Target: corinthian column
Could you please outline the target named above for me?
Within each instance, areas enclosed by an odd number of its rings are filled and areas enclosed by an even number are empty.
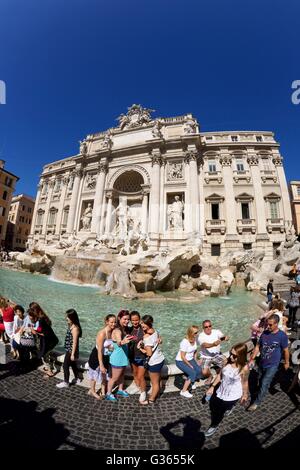
[[[198,234],[200,229],[199,224],[200,217],[199,208],[199,196],[198,173],[198,153],[196,149],[191,149],[193,150],[188,150],[185,154],[185,161],[189,166],[189,206],[185,209],[189,211],[190,217],[190,230],[192,233],[197,232]]]
[[[284,222],[292,222],[292,217],[290,201],[287,183],[283,167],[283,161],[282,157],[278,154],[273,157],[273,162],[276,168],[277,172],[278,180],[280,187],[281,194],[284,214],[283,213],[284,218]]]
[[[43,185],[43,179],[41,179],[38,185],[38,191],[36,197],[34,209],[31,226],[30,236],[33,236],[34,234],[36,222],[36,218],[37,212],[39,208],[39,204],[40,196]]]
[[[108,203],[107,204],[107,211],[106,218],[105,233],[108,234],[109,234],[111,229],[111,225],[112,207],[112,199],[113,195],[112,191],[108,191],[110,192],[107,192]]]
[[[143,189],[142,194],[143,194],[142,205],[142,212],[141,229],[143,234],[147,233],[148,225],[148,199],[149,189]]]
[[[233,178],[231,165],[232,161],[231,155],[225,150],[221,149],[220,162],[223,168],[223,172],[225,195],[226,221],[226,241],[233,241],[238,239],[237,235],[236,226],[236,203],[234,195],[233,184]]]
[[[257,235],[257,239],[269,240],[267,232],[266,225],[266,220],[265,203],[261,180],[261,175],[259,167],[259,160],[254,150],[248,149],[248,156],[247,161],[250,167],[251,174],[254,191],[254,195],[256,208],[256,217]]]
[[[96,186],[94,202],[92,219],[91,226],[91,233],[95,233],[99,236],[100,230],[100,222],[102,210],[104,190],[105,188],[105,182],[108,166],[106,161],[99,163],[98,169],[98,174]]]
[[[43,235],[46,235],[46,229],[48,221],[49,213],[49,211],[51,203],[53,191],[55,184],[55,180],[50,180],[48,185],[49,191],[48,189],[47,200],[43,221],[42,232]]]
[[[160,199],[160,169],[162,162],[162,158],[160,153],[161,152],[157,151],[151,155],[152,163],[152,176],[151,181],[150,204],[150,228],[149,232],[152,234],[159,234],[159,221]]]
[[[79,167],[75,169],[73,173],[74,177],[74,181],[71,199],[70,204],[68,220],[67,227],[67,234],[71,234],[72,233],[74,229],[74,225],[76,210],[77,203],[79,195],[79,188],[81,180],[82,175],[82,171],[81,167]]]
[[[63,187],[61,193],[59,207],[57,216],[57,220],[56,224],[55,233],[57,235],[59,235],[61,230],[61,225],[63,213],[64,206],[64,202],[68,185],[69,183],[69,178],[68,176],[64,176],[62,181],[63,185]]]

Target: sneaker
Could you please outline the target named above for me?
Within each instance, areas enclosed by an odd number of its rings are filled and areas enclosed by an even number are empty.
[[[79,378],[75,379],[77,378],[73,378],[71,382],[72,385],[77,385],[81,383],[81,380]]]
[[[141,392],[139,399],[140,402],[142,402],[146,401],[147,396],[146,398],[146,392]]]
[[[120,390],[118,390],[116,394],[116,395],[124,397],[127,397],[125,398],[129,397],[129,395],[126,391]]]
[[[257,409],[258,405],[254,403],[248,408],[248,411],[255,411]]]
[[[225,411],[224,416],[228,416],[233,412],[233,408],[229,410],[227,410]]]
[[[105,398],[105,400],[115,402],[117,402],[117,400],[113,394],[109,394],[111,395],[106,395]]]
[[[194,382],[194,384],[192,384],[191,389],[194,390],[198,387],[197,386]]]
[[[55,386],[58,388],[68,388],[69,386],[69,384],[65,382],[61,382]]]
[[[205,437],[209,437],[214,434],[217,430],[217,427],[211,427],[204,433]]]
[[[186,391],[185,392],[181,391],[180,394],[182,396],[186,398],[192,398],[193,396],[190,392]]]

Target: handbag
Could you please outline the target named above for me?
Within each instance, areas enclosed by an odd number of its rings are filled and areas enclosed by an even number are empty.
[[[148,370],[150,366],[149,363],[150,360],[158,346],[159,343],[157,343],[152,352],[152,355],[151,356],[147,356],[144,360],[144,361],[143,365],[146,370]]]
[[[24,347],[34,348],[36,344],[35,339],[33,335],[22,335],[20,338],[20,345]]]

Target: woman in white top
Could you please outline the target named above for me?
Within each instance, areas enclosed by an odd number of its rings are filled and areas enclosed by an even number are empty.
[[[186,398],[191,398],[194,396],[187,390],[192,383],[192,389],[196,389],[195,381],[199,380],[202,375],[202,371],[201,367],[196,360],[197,352],[197,343],[196,339],[199,332],[198,327],[193,325],[189,327],[186,333],[186,337],[181,341],[179,350],[176,357],[176,365],[187,377],[180,395]]]
[[[116,316],[111,314],[110,314],[105,317],[105,327],[98,332],[96,339],[96,344],[91,353],[88,361],[89,365],[88,377],[90,381],[90,387],[88,394],[99,400],[100,399],[99,392],[96,392],[96,383],[101,384],[101,393],[103,398],[105,396],[106,392],[109,368],[109,357],[113,349],[112,332],[116,326]]]
[[[152,386],[151,390],[151,394],[148,400],[140,401],[141,404],[155,403],[154,402],[158,395],[160,390],[160,382],[161,370],[163,366],[164,362],[164,356],[159,347],[161,341],[159,337],[158,333],[153,327],[153,317],[149,315],[142,316],[141,325],[144,332],[143,340],[139,342],[137,346],[140,350],[143,353],[150,358],[148,364],[148,369]]]
[[[240,400],[241,403],[245,403],[248,399],[248,383],[249,369],[247,363],[247,347],[245,343],[239,343],[232,347],[227,364],[217,375],[214,379],[206,394],[208,400],[211,396],[210,402],[211,418],[211,424],[208,430],[206,431],[205,436],[208,437],[214,434],[224,415],[228,416],[232,411],[235,404]],[[214,390],[218,384],[219,386],[215,394]]]

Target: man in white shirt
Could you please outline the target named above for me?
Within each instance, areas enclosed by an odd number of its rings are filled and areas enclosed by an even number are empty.
[[[220,368],[224,365],[226,358],[220,351],[220,345],[222,341],[228,341],[229,337],[224,335],[220,330],[216,329],[212,329],[212,324],[210,320],[205,320],[202,324],[203,330],[198,337],[198,342],[201,347],[200,354],[200,361],[202,368],[202,374],[207,378],[211,377],[210,366],[214,365]]]

